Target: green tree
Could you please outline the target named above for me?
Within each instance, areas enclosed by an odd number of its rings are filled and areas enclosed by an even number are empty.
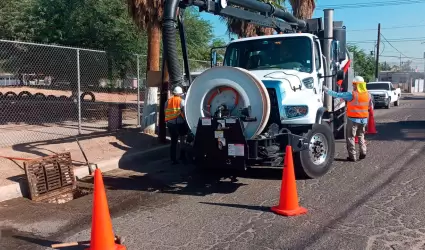
[[[386,62],[382,62],[384,63],[380,63],[380,70],[383,71],[388,71],[392,70],[392,67]]]
[[[13,40],[30,40],[32,34],[27,26],[27,15],[34,5],[35,0],[0,0],[0,36],[2,39]]]
[[[218,38],[214,38],[216,39],[213,39],[211,43],[212,47],[217,47],[226,46],[227,44],[224,39]]]
[[[184,20],[186,35],[186,39],[188,51],[188,56],[190,59],[201,60],[209,60],[210,56],[210,43],[213,37],[213,27],[210,22],[201,18],[199,12],[193,8],[188,8],[185,13],[185,22]],[[179,47],[180,56],[181,54],[181,47]],[[180,40],[177,42],[180,43]]]
[[[354,70],[356,73],[356,75],[360,75],[364,78],[366,82],[373,80],[374,80],[375,76],[374,77],[375,71],[375,57],[367,53],[366,52],[355,45],[348,45],[348,50],[353,53],[354,59]]]
[[[50,43],[103,50],[108,52],[107,57],[109,64],[109,73],[110,77],[121,76],[125,75],[125,69],[129,67],[130,58],[134,58],[134,53],[139,53],[144,51],[146,37],[138,33],[136,27],[133,23],[122,0],[75,0],[71,1],[65,0],[35,0],[36,2],[31,12],[28,16],[27,21],[29,29],[33,31],[32,41],[46,43]]]
[[[408,60],[403,62],[402,61],[402,65],[400,71],[404,72],[408,72],[413,71],[412,64],[412,60]]]

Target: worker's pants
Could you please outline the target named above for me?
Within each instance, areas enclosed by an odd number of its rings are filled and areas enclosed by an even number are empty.
[[[186,124],[168,123],[167,124],[167,125],[171,139],[170,154],[171,159],[172,161],[176,161],[177,159],[176,158],[178,142],[179,136],[181,139],[181,144],[182,142],[183,137],[186,133]],[[185,153],[181,146],[179,149],[180,153],[180,159],[184,159],[185,157]]]
[[[355,138],[357,135],[358,139],[359,146],[360,152],[360,154],[366,155],[367,148],[366,145],[365,140],[365,136],[366,124],[364,124],[356,123],[349,119],[347,119],[347,125],[346,127],[347,131],[346,136],[347,150],[350,158],[355,159],[356,159],[356,151]]]

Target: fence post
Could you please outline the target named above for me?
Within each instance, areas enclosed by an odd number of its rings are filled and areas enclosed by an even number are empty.
[[[78,112],[78,134],[81,135],[81,125],[82,121],[81,114],[81,83],[80,64],[80,51],[81,50],[77,49],[77,85],[78,91],[77,89],[78,94],[77,98]]]
[[[140,98],[140,61],[138,53],[136,56],[137,56],[137,127],[141,127],[141,116],[140,111],[141,113]]]

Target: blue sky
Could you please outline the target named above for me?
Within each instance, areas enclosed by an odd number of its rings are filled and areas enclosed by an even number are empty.
[[[381,32],[383,36],[389,40],[392,46],[381,37],[381,57],[380,61],[398,65],[400,61],[399,57],[400,55],[399,50],[402,54],[402,62],[410,59],[404,57],[423,58],[425,50],[425,1],[417,0],[402,0],[398,1],[390,0],[371,0],[368,2],[364,0],[356,0],[352,1],[344,0],[318,0],[316,6],[314,17],[323,17],[323,7],[338,6],[342,9],[335,8],[335,14],[334,19],[340,21],[342,20],[347,28],[347,34],[348,42],[354,42],[365,41],[356,45],[369,52],[374,49],[377,36],[377,31],[378,23],[381,23]],[[214,36],[228,40],[225,24],[220,21],[218,17],[207,13],[201,13],[202,18],[208,20],[214,25]],[[418,67],[418,71],[424,71],[424,60],[412,59],[414,67]],[[423,39],[420,41],[392,41],[405,38],[414,38],[411,40],[416,40]],[[351,8],[346,8],[345,4],[357,4],[357,7]],[[382,2],[387,2],[387,6],[382,6]],[[395,1],[403,4],[394,5]],[[380,5],[373,7],[365,7],[363,6]],[[422,2],[413,4],[411,2]],[[286,7],[290,7],[288,3]]]

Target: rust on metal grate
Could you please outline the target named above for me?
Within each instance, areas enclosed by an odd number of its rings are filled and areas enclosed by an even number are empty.
[[[29,161],[24,162],[25,171],[28,182],[30,196],[31,200],[37,201],[41,201],[63,193],[72,191],[76,186],[76,182],[73,169],[70,152],[65,153],[44,157]]]

